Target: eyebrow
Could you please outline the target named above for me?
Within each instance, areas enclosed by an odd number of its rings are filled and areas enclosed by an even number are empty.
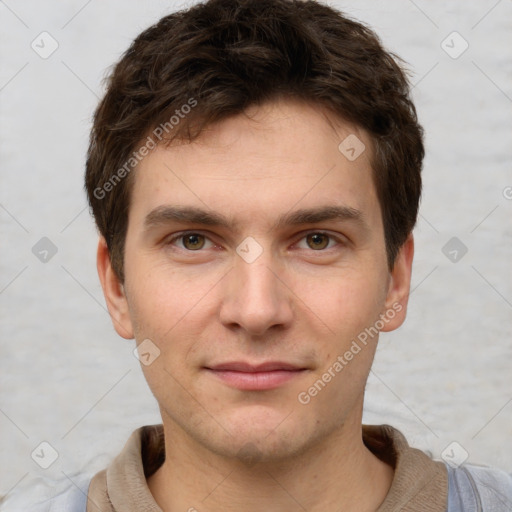
[[[294,225],[313,224],[332,220],[345,221],[350,220],[361,224],[365,224],[362,213],[358,210],[354,208],[346,206],[329,205],[324,207],[297,210],[293,212],[282,215],[276,224],[276,227],[283,227],[287,225]]]
[[[208,226],[223,227],[229,229],[236,229],[238,223],[219,213],[206,210],[197,207],[183,206],[166,206],[158,206],[145,217],[144,226],[147,230],[173,222],[195,224]],[[328,205],[317,208],[301,209],[286,213],[280,216],[274,227],[279,228],[290,226],[318,223],[328,221],[351,221],[357,223],[363,228],[369,229],[361,211],[348,206]]]

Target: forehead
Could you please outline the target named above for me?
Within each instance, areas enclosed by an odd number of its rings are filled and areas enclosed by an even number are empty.
[[[329,114],[317,106],[286,100],[265,104],[210,126],[193,142],[174,141],[169,147],[160,145],[140,162],[135,172],[130,211],[130,223],[140,223],[154,209],[166,205],[193,206],[220,213],[241,223],[253,223],[257,220],[274,223],[275,219],[294,209],[318,207],[326,204],[347,207],[362,211],[369,221],[380,219],[380,211],[372,177],[371,162],[371,140],[364,131]]]

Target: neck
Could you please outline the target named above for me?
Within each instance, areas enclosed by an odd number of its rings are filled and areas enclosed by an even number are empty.
[[[148,479],[148,486],[155,499],[164,512],[179,510],[204,512],[233,511],[242,509],[247,512],[258,512],[263,509],[273,512],[281,512],[293,510],[361,512],[376,512],[389,490],[393,476],[393,469],[370,452],[363,443],[360,417],[355,424],[345,423],[342,428],[320,443],[289,459],[269,462],[255,460],[242,462],[238,459],[227,459],[196,443],[174,424],[164,421],[166,460],[156,473]]]

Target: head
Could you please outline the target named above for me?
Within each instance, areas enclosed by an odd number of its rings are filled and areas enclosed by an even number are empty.
[[[165,17],[140,35],[111,72],[106,93],[95,114],[87,162],[86,189],[100,235],[98,269],[113,322],[121,337],[149,340],[157,358],[143,370],[166,421],[214,452],[234,456],[248,446],[275,457],[304,449],[360,415],[363,393],[379,331],[397,329],[405,317],[413,252],[412,235],[421,191],[422,135],[403,70],[368,28],[317,2],[280,0],[214,0]],[[301,371],[280,385],[263,390],[242,389],[225,382],[212,368],[234,360],[255,363],[283,361]]]

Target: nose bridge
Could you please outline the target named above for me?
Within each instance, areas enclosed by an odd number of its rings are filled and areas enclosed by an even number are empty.
[[[269,306],[277,302],[276,294],[279,293],[277,280],[275,274],[271,269],[272,267],[265,261],[250,263],[239,263],[239,275],[243,284],[241,292],[245,298],[261,306],[265,305]]]
[[[270,251],[264,251],[253,261],[246,260],[242,257],[237,256],[232,270],[229,274],[229,281],[226,288],[221,311],[221,319],[225,324],[236,325],[253,334],[261,334],[271,327],[279,325],[286,325],[290,322],[292,314],[289,295],[285,286],[280,282]]]

